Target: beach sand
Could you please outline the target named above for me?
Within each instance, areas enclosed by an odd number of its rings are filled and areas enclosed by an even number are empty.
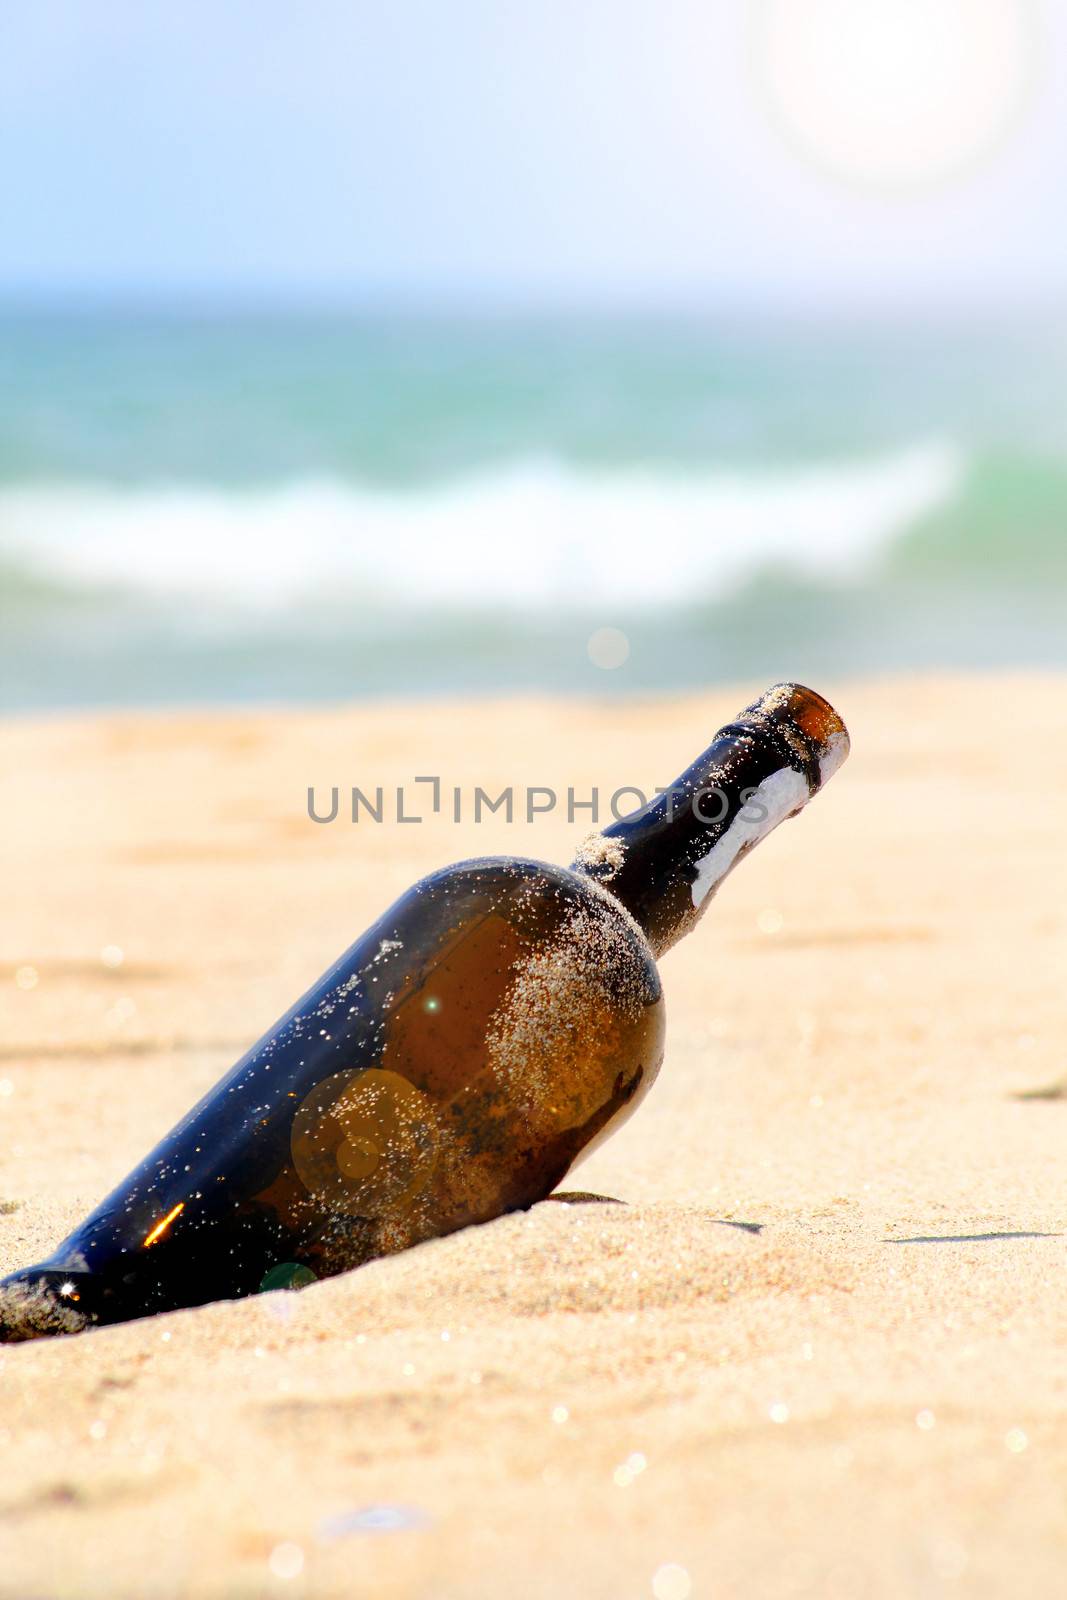
[[[299,1292],[217,1305],[71,1338],[0,1348],[0,1594],[13,1597],[304,1596],[768,1600],[772,1597],[1061,1596],[1067,1586],[1067,859],[1064,844],[1067,678],[1003,676],[821,684],[853,730],[853,758],[803,817],[782,827],[728,881],[697,932],[662,960],[669,1038],[661,1080],[628,1126],[573,1174],[553,1201]],[[306,787],[396,785],[435,772],[449,788],[665,784],[761,684],[640,703],[500,703],[17,720],[4,725],[0,1018],[0,1270],[44,1255],[399,891],[428,869],[467,855],[512,851],[568,861],[589,817],[409,825],[308,821]]]

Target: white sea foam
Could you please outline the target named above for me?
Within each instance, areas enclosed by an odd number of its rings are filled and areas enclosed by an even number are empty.
[[[126,489],[85,485],[10,487],[0,492],[0,558],[70,585],[121,585],[163,596],[183,595],[267,611],[341,595],[392,605],[465,608],[504,604],[537,607],[652,608],[725,595],[771,564],[831,581],[861,575],[900,531],[953,495],[966,464],[953,446],[932,441],[888,458],[776,473],[577,470],[551,463],[534,463],[448,485],[393,492],[331,481],[294,483],[271,490],[233,492],[184,486]]]

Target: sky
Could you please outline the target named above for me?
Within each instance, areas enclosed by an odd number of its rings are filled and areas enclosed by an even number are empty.
[[[0,74],[0,294],[281,297],[449,302],[697,303],[752,300],[774,304],[1060,300],[1067,281],[1067,6],[1023,0],[917,0],[861,0],[886,26],[850,43],[840,0],[431,0],[181,0],[38,0],[6,11]],[[891,80],[898,44],[906,67],[935,12],[960,108],[938,81]],[[862,122],[880,94],[900,127],[888,129],[897,146],[917,129],[916,170],[886,183],[880,130]],[[968,117],[977,120],[969,157],[946,177],[938,165]],[[967,6],[987,11],[986,58],[977,59]]]

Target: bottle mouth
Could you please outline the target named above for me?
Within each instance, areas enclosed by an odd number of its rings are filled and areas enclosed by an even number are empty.
[[[818,788],[823,787],[844,762],[850,752],[850,737],[844,721],[829,702],[814,690],[796,683],[784,682],[771,687],[753,706],[753,711],[773,721],[802,742],[818,773]]]

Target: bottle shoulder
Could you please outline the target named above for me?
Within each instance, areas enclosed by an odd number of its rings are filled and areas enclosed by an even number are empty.
[[[402,909],[406,911],[417,902],[479,900],[489,903],[498,895],[502,901],[520,897],[533,901],[540,897],[569,911],[581,906],[614,923],[655,968],[655,958],[643,929],[608,886],[580,870],[524,856],[501,855],[469,858],[438,869],[417,882],[390,909],[383,921]]]
[[[502,886],[517,882],[539,883],[547,888],[573,882],[577,884],[584,882],[580,874],[568,868],[531,857],[516,855],[485,855],[463,859],[434,870],[413,885],[409,893],[430,893],[440,886],[456,882],[498,883]]]

